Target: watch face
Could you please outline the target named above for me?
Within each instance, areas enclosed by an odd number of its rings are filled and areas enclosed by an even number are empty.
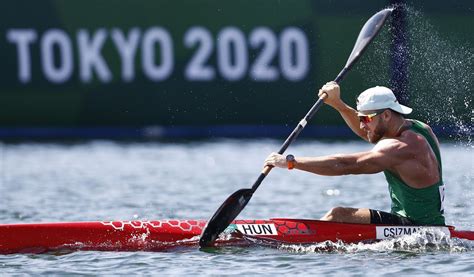
[[[294,156],[290,154],[286,156],[286,161],[294,161]]]

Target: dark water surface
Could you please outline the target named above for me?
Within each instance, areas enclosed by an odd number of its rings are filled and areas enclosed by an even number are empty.
[[[141,142],[120,143],[108,141],[94,141],[79,143],[0,143],[0,223],[30,222],[153,219],[207,219],[228,195],[238,189],[250,187],[260,172],[264,158],[271,152],[278,149],[281,141],[262,139],[258,140],[215,140],[175,143]],[[368,245],[361,244],[353,245],[336,244],[333,252],[321,252],[315,247],[283,246],[277,249],[259,246],[248,248],[227,247],[205,252],[194,249],[181,249],[170,252],[78,252],[59,254],[25,255],[0,255],[0,274],[158,274],[278,274],[371,275],[430,274],[436,273],[469,275],[474,273],[474,244],[455,240],[434,243],[421,235]],[[252,219],[273,217],[318,218],[333,206],[367,207],[384,210],[390,207],[387,189],[383,174],[358,176],[324,177],[302,172],[274,169],[267,178],[239,217]],[[442,148],[445,181],[447,188],[446,211],[447,223],[461,229],[474,230],[474,214],[472,210],[474,195],[474,159],[472,146],[455,143],[443,143]],[[370,145],[360,142],[322,142],[307,140],[294,143],[287,152],[300,156],[320,155],[361,151],[370,149]]]

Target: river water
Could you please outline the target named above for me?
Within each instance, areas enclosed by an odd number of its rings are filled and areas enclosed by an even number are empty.
[[[237,189],[250,187],[260,172],[264,158],[271,152],[278,149],[282,141],[269,139],[241,140],[222,139],[216,140],[169,142],[132,142],[90,141],[67,143],[0,143],[0,223],[153,219],[206,219],[211,216],[224,199]],[[352,245],[337,244],[334,251],[326,252],[318,251],[316,246],[286,246],[275,249],[259,246],[247,248],[227,247],[204,252],[194,248],[165,252],[91,252],[81,251],[65,254],[28,254],[0,255],[0,274],[187,274],[261,274],[266,275],[285,274],[357,275],[448,274],[474,274],[474,244],[457,240],[431,243],[426,237],[409,237],[367,245],[362,244]],[[368,207],[388,211],[390,204],[383,174],[333,177],[319,176],[303,172],[274,169],[259,188],[249,204],[239,217],[248,219],[277,217],[318,218],[333,206]],[[454,142],[444,142],[441,149],[443,157],[445,182],[447,187],[445,204],[447,223],[461,229],[474,230],[474,214],[471,209],[474,197],[474,159],[472,146]],[[313,140],[299,140],[286,151],[297,156],[324,155],[368,150],[371,146],[363,142],[324,142]]]

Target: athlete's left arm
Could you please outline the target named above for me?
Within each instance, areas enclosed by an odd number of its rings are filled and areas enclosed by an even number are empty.
[[[393,168],[402,162],[406,155],[406,151],[403,150],[404,145],[398,141],[386,141],[383,143],[377,145],[370,151],[348,154],[333,155],[318,157],[297,157],[296,160],[295,168],[321,175],[331,176],[335,176],[353,174],[368,174],[377,173],[387,169]]]

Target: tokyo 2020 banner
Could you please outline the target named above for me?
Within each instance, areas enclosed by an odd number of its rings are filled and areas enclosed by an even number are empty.
[[[141,130],[146,129],[145,135],[158,136],[177,130],[176,136],[196,133],[200,136],[219,129],[230,136],[244,133],[260,135],[285,133],[288,125],[294,126],[316,99],[317,89],[327,81],[332,80],[343,67],[363,23],[375,12],[390,5],[390,1],[366,1],[358,4],[348,1],[210,1],[5,1],[0,4],[0,57],[0,129],[11,132],[39,128],[54,130],[81,128],[103,130],[121,128],[133,136],[142,136]],[[344,100],[352,105],[357,94],[365,88],[375,85],[389,85],[393,78],[391,53],[393,45],[390,28],[386,27],[342,85]],[[319,126],[342,126],[343,122],[331,109],[324,109],[313,122]],[[336,136],[346,136],[335,128]]]

